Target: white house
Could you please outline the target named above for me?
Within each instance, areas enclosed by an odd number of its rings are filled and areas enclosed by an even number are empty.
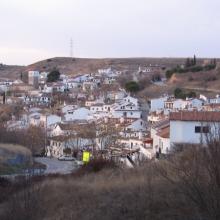
[[[192,99],[186,99],[187,103],[188,101],[187,108],[190,109],[201,109],[205,102],[203,101],[205,100],[194,98],[190,98]]]
[[[216,103],[214,104],[220,103],[220,96],[218,95],[216,95],[216,98],[209,99],[209,103],[213,104]]]
[[[90,107],[90,111],[94,113],[99,112],[104,112],[104,103],[96,103]]]
[[[53,91],[53,86],[48,84],[45,84],[43,90],[42,91],[46,93],[52,93]]]
[[[159,121],[163,120],[167,117],[164,113],[164,111],[158,110],[159,111],[151,112],[150,112],[147,118],[148,122],[150,122],[152,124]]]
[[[110,75],[112,72],[111,66],[110,68],[104,69],[99,69],[98,72],[100,75]]]
[[[170,114],[170,136],[171,148],[174,144],[185,143],[199,144],[207,142],[206,141],[207,135],[210,134],[214,135],[218,134],[220,122],[220,112],[208,111],[183,111],[179,112],[174,112]]]
[[[80,131],[84,130],[83,131],[89,127],[89,124],[85,122],[83,124],[81,120],[80,123],[75,123],[77,122],[71,123],[73,122],[67,123],[57,123],[52,125],[51,128],[50,136],[52,137],[55,136],[62,136],[77,135]]]
[[[165,101],[169,100],[168,99],[168,96],[164,96],[166,97],[162,97],[153,99],[150,100],[150,112],[153,112],[159,110],[164,109],[164,105]]]
[[[65,151],[65,149],[70,149],[70,154],[68,155],[72,155],[75,149],[76,151],[81,150],[82,150],[85,148],[87,148],[93,144],[92,140],[83,138],[79,138],[70,136],[56,136],[50,138],[50,144],[51,145],[47,146],[47,156],[50,156],[58,158],[62,156],[67,154]]]
[[[73,113],[77,108],[77,106],[75,105],[66,105],[62,107],[62,113],[67,114],[67,113],[72,114],[73,114]]]
[[[170,148],[170,137],[169,132],[170,128],[169,121],[168,119],[165,119],[155,123],[151,128],[151,137],[153,140],[153,151],[154,155],[162,153],[162,154],[166,154],[169,152]]]
[[[112,113],[112,117],[115,118],[127,118],[140,119],[142,117],[142,113],[140,109],[139,111],[139,107],[131,102],[129,103],[121,104],[117,105],[117,103],[113,108]]]
[[[165,110],[168,110],[168,112],[172,111],[185,110],[191,110],[196,109],[198,110],[202,108],[204,101],[196,98],[186,98],[186,100],[182,99],[169,98],[164,104]]]
[[[126,126],[125,130],[127,131],[131,131],[135,132],[140,131],[146,131],[146,122],[144,120],[140,119],[136,120],[130,124],[131,125]]]
[[[56,92],[64,92],[67,88],[65,84],[60,82],[56,82],[58,83],[53,83],[53,91]]]
[[[164,102],[164,108],[171,111],[174,110],[186,109],[187,105],[187,101],[186,101],[182,99],[169,98],[168,100]]]
[[[139,106],[139,104],[138,99],[130,96],[128,96],[124,98],[123,101],[127,103],[131,103],[135,105],[135,106]]]
[[[61,117],[60,117],[56,115],[41,115],[40,120],[41,125],[45,126],[46,125],[48,127],[52,125],[53,124],[60,123],[61,121]]]
[[[65,113],[65,117],[64,115],[65,118],[65,121],[83,120],[89,120],[91,115],[91,114],[90,110],[89,110],[85,108],[78,108],[80,109],[76,109],[73,113],[72,111],[71,115],[69,111],[66,115]]]
[[[83,84],[80,82],[72,79],[68,79],[70,80],[67,80],[66,85],[68,89],[71,89],[78,88]]]

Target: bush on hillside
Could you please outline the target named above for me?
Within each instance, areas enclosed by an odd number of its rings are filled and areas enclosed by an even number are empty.
[[[174,91],[174,94],[175,98],[184,99],[188,97],[189,98],[195,98],[196,97],[196,93],[193,91],[188,92],[184,92],[182,89],[178,88],[177,87]]]
[[[79,172],[86,173],[94,173],[99,172],[104,169],[113,169],[117,167],[113,160],[108,160],[101,158],[95,158],[97,159],[93,159],[88,163],[84,164],[79,171]]]
[[[59,80],[60,76],[60,72],[58,70],[54,70],[50,72],[47,77],[47,82],[54,82]]]
[[[208,71],[212,70],[216,68],[216,65],[214,64],[208,64],[210,65],[202,66],[193,66],[182,68],[178,66],[172,69],[167,70],[166,72],[166,76],[167,78],[171,78],[174,73],[182,73],[195,72]]]
[[[131,82],[127,82],[125,85],[125,87],[128,92],[135,93],[139,91],[140,89],[140,87],[138,83],[134,81],[129,81]]]

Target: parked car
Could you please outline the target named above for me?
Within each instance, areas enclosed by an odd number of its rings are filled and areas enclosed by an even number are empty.
[[[60,156],[58,159],[58,160],[63,161],[74,161],[77,159],[71,156]]]

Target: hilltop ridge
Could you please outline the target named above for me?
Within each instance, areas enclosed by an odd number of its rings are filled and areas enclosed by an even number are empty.
[[[31,64],[27,66],[10,66],[4,65],[0,70],[0,77],[6,77],[14,79],[18,77],[21,71],[26,72],[30,70],[46,71],[50,71],[50,70],[55,68],[59,69],[61,73],[71,75],[82,73],[89,73],[95,71],[99,69],[111,67],[120,70],[136,71],[140,65],[142,66],[151,64],[153,65],[157,64],[166,66],[171,67],[184,63],[185,58],[81,58],[59,57],[53,57],[55,58],[50,58]]]

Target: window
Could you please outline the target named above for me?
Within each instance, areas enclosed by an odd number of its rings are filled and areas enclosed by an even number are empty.
[[[209,133],[209,127],[207,126],[201,127],[203,126],[195,126],[195,133]]]
[[[195,129],[195,133],[201,133],[201,126],[196,126]]]

